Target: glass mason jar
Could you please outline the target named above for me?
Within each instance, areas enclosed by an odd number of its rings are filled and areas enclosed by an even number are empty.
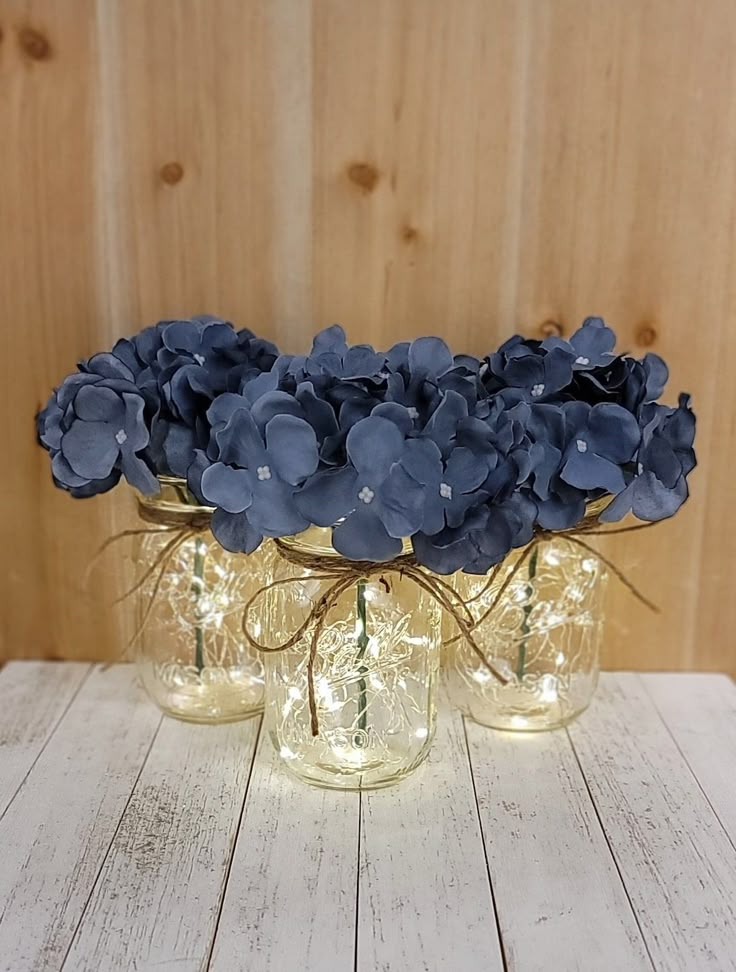
[[[512,551],[492,578],[457,574],[452,583],[479,623],[474,634],[488,661],[508,680],[505,685],[495,678],[465,642],[450,636],[446,649],[445,670],[451,702],[476,722],[496,729],[531,731],[553,729],[568,723],[588,706],[597,685],[603,621],[603,599],[607,577],[604,565],[588,551],[561,537],[540,542],[526,558],[493,610],[483,620],[505,581],[524,553],[523,549]]]
[[[268,543],[250,556],[230,553],[219,545],[207,526],[213,510],[198,505],[182,480],[160,476],[161,490],[159,496],[138,496],[138,508],[144,532],[137,536],[134,557],[137,572],[135,653],[140,678],[149,695],[165,713],[190,722],[217,723],[244,719],[262,710],[265,678],[263,661],[259,653],[250,647],[242,631],[243,608],[250,595],[261,586],[263,573],[267,571]]]
[[[292,647],[269,653],[267,661],[266,726],[276,750],[290,772],[307,782],[332,789],[370,789],[394,784],[415,769],[426,757],[434,735],[439,664],[441,613],[435,600],[409,578],[387,570],[386,574],[355,580],[332,605],[319,632],[314,665],[314,692],[318,733],[313,735],[309,698],[308,662],[315,619]],[[262,616],[254,615],[269,645],[283,644],[303,623],[336,581],[323,575],[345,560],[331,547],[330,531],[313,527],[301,535],[279,541],[284,554],[275,556],[274,580],[278,583],[264,595]]]

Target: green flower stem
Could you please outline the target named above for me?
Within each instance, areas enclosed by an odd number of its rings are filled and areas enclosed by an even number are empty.
[[[356,659],[363,660],[369,640],[367,632],[367,604],[365,595],[366,583],[362,578],[357,584],[357,614],[359,622],[359,629],[357,641],[359,649]],[[358,725],[360,729],[365,731],[367,727],[367,686],[365,678],[361,677],[358,682],[359,695],[358,700],[359,714]],[[362,664],[359,669],[361,676],[369,670]]]
[[[204,667],[204,634],[199,611],[199,603],[204,586],[204,571],[206,546],[200,539],[195,539],[195,549],[191,590],[194,595],[194,611],[197,622],[195,628],[195,665],[199,675]]]
[[[536,546],[529,558],[528,567],[528,576],[529,584],[526,589],[526,603],[523,610],[524,618],[521,629],[523,635],[528,636],[530,632],[528,621],[529,614],[531,613],[532,607],[530,600],[533,594],[533,587],[531,583],[536,575],[538,551]],[[519,681],[523,679],[526,667],[527,643],[525,636],[519,647],[517,663],[516,676]]]

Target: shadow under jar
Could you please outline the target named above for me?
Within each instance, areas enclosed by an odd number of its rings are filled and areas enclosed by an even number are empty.
[[[138,496],[138,508],[142,529],[148,530],[137,537],[134,554],[137,575],[135,655],[140,678],[149,696],[167,714],[183,720],[200,723],[222,723],[250,717],[263,709],[265,676],[262,656],[250,647],[242,631],[243,608],[251,595],[262,585],[269,555],[268,543],[248,557],[226,551],[217,543],[208,526],[213,509],[199,505],[182,480],[160,477],[161,491],[157,496]]]
[[[524,561],[498,603],[475,630],[476,640],[488,659],[508,681],[505,685],[496,680],[463,640],[454,640],[448,645],[445,666],[449,695],[454,705],[479,724],[503,730],[538,731],[563,727],[588,707],[596,688],[599,674],[599,654],[603,628],[603,598],[608,577],[604,565],[590,553],[562,537],[540,542]],[[501,587],[525,551],[516,549],[508,556],[490,584],[488,578],[459,574],[453,579],[457,592],[466,600],[476,620],[482,619],[499,594]]]
[[[315,620],[293,647],[267,655],[266,724],[273,745],[289,771],[306,782],[333,789],[368,789],[388,786],[404,778],[426,758],[435,732],[441,621],[440,610],[434,599],[409,579],[389,570],[384,574],[354,580],[328,611],[317,640],[314,668],[314,687],[318,732],[314,736],[309,701],[308,663]],[[278,541],[280,553],[275,559],[274,585],[265,596],[264,622],[270,644],[283,644],[302,624],[336,581],[321,575],[347,563],[331,546],[330,531],[313,527],[299,536]]]

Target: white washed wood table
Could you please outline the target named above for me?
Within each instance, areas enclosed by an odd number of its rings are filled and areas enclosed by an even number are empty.
[[[726,676],[605,674],[594,704],[569,730],[526,736],[492,732],[443,710],[434,749],[424,767],[396,788],[360,794],[319,791],[291,780],[276,762],[258,719],[222,727],[197,727],[163,718],[138,688],[131,666],[17,662],[0,671],[0,969],[6,972],[33,970],[274,972],[412,972],[416,970],[590,972],[736,969],[736,687]]]

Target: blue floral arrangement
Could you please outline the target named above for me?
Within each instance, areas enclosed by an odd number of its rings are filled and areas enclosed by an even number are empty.
[[[80,498],[109,490],[123,477],[140,492],[156,493],[159,475],[185,478],[198,501],[213,508],[212,532],[227,550],[250,553],[267,537],[294,535],[313,525],[332,528],[333,547],[347,559],[383,562],[396,558],[409,538],[418,563],[437,573],[485,573],[515,548],[529,544],[536,530],[567,531],[583,521],[590,502],[610,497],[599,521],[616,522],[630,512],[643,521],[657,521],[673,515],[688,497],[687,477],[695,465],[695,420],[688,395],[681,394],[676,408],[659,403],[669,372],[655,353],[640,359],[614,352],[615,334],[600,318],[588,318],[568,341],[554,336],[541,341],[515,336],[483,359],[453,354],[443,340],[431,336],[397,344],[384,354],[367,345],[348,346],[343,329],[336,325],[318,333],[308,356],[281,355],[274,345],[215,317],[203,316],[191,320],[162,322],[88,360],[62,382],[38,417],[39,441],[50,452],[55,483]]]

